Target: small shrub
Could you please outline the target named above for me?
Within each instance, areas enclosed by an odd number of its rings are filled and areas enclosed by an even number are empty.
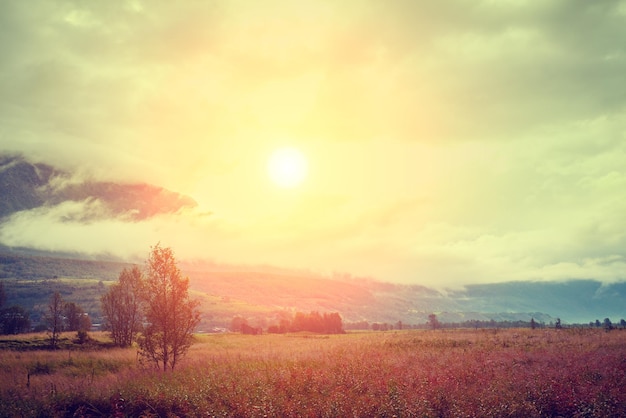
[[[86,330],[80,330],[77,332],[76,341],[79,344],[83,344],[90,341],[90,338]]]
[[[29,374],[32,375],[47,375],[52,374],[54,370],[53,366],[49,363],[43,363],[39,361],[37,361],[37,362],[31,365],[28,369]]]

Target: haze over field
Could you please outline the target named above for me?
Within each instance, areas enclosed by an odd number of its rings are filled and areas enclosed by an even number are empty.
[[[270,1],[96,2],[8,0],[0,4],[0,151],[23,154],[30,162],[44,162],[70,174],[58,178],[55,187],[85,182],[148,183],[192,199],[194,204],[139,219],[117,211],[106,217],[88,216],[100,202],[89,199],[55,202],[14,213],[0,221],[0,245],[144,257],[157,241],[173,249],[179,259],[209,258],[226,263],[266,264],[319,271],[345,271],[384,280],[443,287],[515,280],[597,279],[607,283],[624,280],[626,235],[626,1],[346,1]],[[307,167],[294,167],[302,178],[288,188],[267,173],[269,157],[284,148],[299,150]]]

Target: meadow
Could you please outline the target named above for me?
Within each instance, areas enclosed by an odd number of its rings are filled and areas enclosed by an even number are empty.
[[[257,336],[233,334],[198,335],[188,354],[174,372],[162,373],[139,364],[136,349],[107,348],[105,334],[92,335],[102,343],[80,350],[70,344],[60,351],[16,350],[15,337],[2,337],[0,346],[14,348],[0,350],[0,416],[47,417],[75,416],[234,417],[615,417],[626,416],[626,331],[608,332],[591,329],[512,329],[508,330],[419,330],[380,332],[355,332],[339,335],[294,334]],[[18,338],[31,342],[42,335],[26,335]]]

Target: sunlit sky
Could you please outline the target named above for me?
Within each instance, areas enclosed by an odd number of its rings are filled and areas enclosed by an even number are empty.
[[[592,278],[610,282],[626,277],[626,1],[531,0],[369,1],[11,1],[0,2],[0,148],[92,178],[129,182],[146,182],[191,196],[200,205],[194,210],[132,223],[117,219],[88,222],[68,221],[64,214],[82,210],[81,202],[22,213],[0,225],[0,243],[124,256],[145,255],[156,242],[172,247],[178,258],[206,257],[221,263],[263,264],[325,272],[341,271],[388,281],[450,287],[482,282]],[[298,149],[308,162],[307,176],[296,187],[279,187],[267,174],[268,159],[277,148]]]

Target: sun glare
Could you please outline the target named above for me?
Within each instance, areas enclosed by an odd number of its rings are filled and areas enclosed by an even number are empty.
[[[294,148],[281,148],[274,151],[270,156],[267,167],[270,179],[277,185],[283,188],[292,188],[297,186],[302,183],[306,176],[308,167],[307,161],[304,155],[298,150]]]

